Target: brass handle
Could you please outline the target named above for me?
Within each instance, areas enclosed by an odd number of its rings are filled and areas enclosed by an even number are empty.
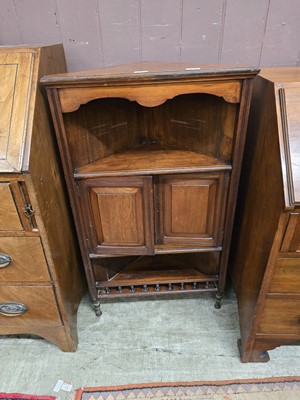
[[[0,268],[4,268],[8,266],[12,263],[13,259],[8,255],[4,253],[0,253]]]
[[[27,306],[21,303],[12,302],[8,302],[6,303],[0,303],[0,314],[4,315],[5,316],[18,316],[23,314],[28,310]]]

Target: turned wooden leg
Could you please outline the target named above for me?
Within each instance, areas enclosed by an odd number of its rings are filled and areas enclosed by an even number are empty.
[[[102,314],[102,312],[100,308],[100,302],[98,299],[97,301],[93,301],[92,304],[92,306],[94,310],[97,317],[100,317]]]
[[[221,307],[221,303],[223,296],[224,295],[218,292],[216,295],[216,301],[214,305],[214,306],[216,309],[220,309]]]

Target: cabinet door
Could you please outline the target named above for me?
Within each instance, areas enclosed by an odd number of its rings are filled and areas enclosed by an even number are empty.
[[[220,245],[222,240],[224,217],[226,206],[226,196],[228,181],[228,177],[227,173],[205,174],[167,175],[159,177],[157,186],[158,192],[157,197],[156,240],[158,244],[171,244],[178,245],[207,247]]]
[[[95,180],[89,179],[81,182],[80,187],[84,218],[86,222],[86,233],[89,243],[89,252],[97,254],[101,253],[120,254],[152,254],[154,233],[153,228],[153,220],[152,181],[151,177],[143,177],[131,178],[126,177],[122,178],[104,178]]]
[[[23,158],[24,148],[26,138],[27,118],[30,96],[30,84],[32,72],[33,54],[24,52],[11,52],[0,54],[0,147],[0,172],[14,172],[21,171]]]

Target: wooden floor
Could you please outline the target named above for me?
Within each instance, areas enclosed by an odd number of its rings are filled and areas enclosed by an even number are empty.
[[[53,388],[59,379],[72,384],[76,388],[83,386],[117,385],[133,383],[150,382],[221,380],[241,378],[253,378],[279,376],[300,375],[300,347],[282,347],[270,352],[271,362],[264,364],[244,364],[240,362],[236,342],[239,337],[237,306],[233,293],[228,292],[221,310],[214,309],[214,297],[212,293],[206,293],[191,297],[154,300],[107,301],[102,307],[103,316],[97,319],[85,298],[79,309],[79,346],[76,353],[63,353],[58,348],[42,339],[0,337],[0,357],[2,367],[0,373],[0,391],[55,395],[63,399],[67,397],[67,392],[54,393]]]

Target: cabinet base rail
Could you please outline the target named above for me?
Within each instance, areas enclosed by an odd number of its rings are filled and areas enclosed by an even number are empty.
[[[135,283],[123,285],[117,284],[112,284],[112,282],[108,282],[105,284],[101,283],[97,283],[96,286],[98,290],[98,294],[100,298],[110,298],[133,297],[169,294],[174,293],[190,293],[208,291],[217,291],[217,280],[206,280],[208,281],[194,282],[190,282],[172,283],[174,282],[155,283],[133,284]]]
[[[102,312],[100,308],[101,304],[101,300],[123,298],[132,298],[163,295],[194,293],[207,292],[217,292],[216,299],[215,308],[220,309],[222,296],[218,291],[218,280],[208,280],[206,281],[195,282],[167,283],[152,283],[139,284],[113,285],[111,281],[105,282],[106,286],[99,282],[96,282],[96,284],[98,299],[92,303],[96,316],[101,316]]]

